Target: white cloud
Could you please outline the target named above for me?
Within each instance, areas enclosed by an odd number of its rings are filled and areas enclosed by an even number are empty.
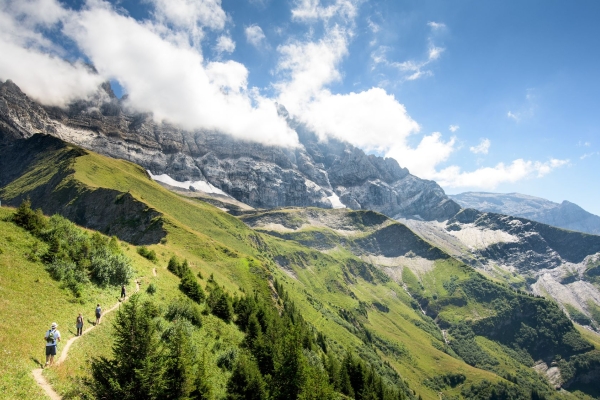
[[[215,45],[215,49],[219,54],[226,53],[232,53],[235,49],[236,45],[234,41],[230,37],[225,35],[221,35],[217,40],[216,47]]]
[[[106,8],[90,8],[79,13],[78,18],[67,22],[65,32],[73,38],[80,48],[92,61],[102,76],[117,80],[129,95],[128,100],[130,105],[141,111],[152,112],[157,121],[165,120],[188,129],[206,129],[222,131],[238,138],[285,146],[297,145],[297,136],[277,114],[275,102],[260,96],[256,90],[246,87],[247,70],[243,65],[235,62],[204,64],[202,55],[194,48],[184,44],[176,44],[163,38],[146,25]]]
[[[286,75],[286,79],[274,85],[279,91],[278,101],[294,114],[300,115],[307,105],[319,95],[325,85],[340,79],[341,75],[337,69],[337,65],[347,53],[347,41],[348,31],[337,27],[328,31],[327,36],[316,42],[292,42],[278,48],[281,57],[278,63],[278,71]]]
[[[591,153],[586,153],[581,156],[580,157],[581,160],[598,155],[600,155],[600,152],[589,152]]]
[[[513,111],[508,111],[507,116],[507,117],[512,119],[516,121],[518,121],[520,120],[520,116],[519,115],[512,112]]]
[[[341,18],[345,21],[351,21],[357,16],[357,5],[363,0],[334,0],[333,3],[327,6],[323,6],[321,0],[295,0],[295,8],[292,9],[292,18],[296,20],[305,22],[328,21],[335,17]]]
[[[255,47],[260,48],[265,40],[265,35],[261,27],[255,24],[249,26],[245,28],[245,33],[247,41]]]
[[[461,128],[457,125],[450,125],[449,128],[449,130],[453,133],[459,130]]]
[[[446,49],[435,45],[430,37],[427,55],[427,59],[424,61],[409,60],[401,62],[392,62],[388,60],[386,54],[389,49],[385,46],[381,46],[375,51],[371,55],[374,65],[372,69],[375,69],[379,64],[395,68],[403,74],[403,80],[408,81],[412,81],[433,75],[433,72],[427,68],[432,62],[438,60]]]
[[[439,30],[447,28],[445,27],[447,26],[443,23],[440,23],[432,21],[431,21],[426,24],[433,30]]]
[[[159,21],[163,21],[171,24],[179,28],[184,28],[189,30],[198,27],[206,27],[211,29],[220,30],[224,28],[227,18],[226,14],[221,6],[221,0],[149,0],[155,7],[155,15]]]
[[[7,0],[2,0],[0,7],[8,11],[12,14],[19,18],[21,24],[24,24],[28,26],[36,25],[51,26],[58,22],[68,14],[68,11],[61,6],[56,0],[21,0],[15,1]]]
[[[481,168],[471,172],[462,172],[459,166],[454,166],[448,167],[436,173],[432,178],[444,187],[456,188],[460,187],[465,188],[494,189],[500,184],[508,182],[513,183],[525,179],[536,177],[543,177],[555,169],[568,164],[570,160],[564,160],[552,159],[548,162],[528,161],[521,159],[516,159],[509,166],[501,162],[494,167],[489,167]]]
[[[379,88],[372,88],[366,91],[341,95],[335,95],[326,90],[319,93],[313,101],[306,105],[301,118],[324,139],[328,137],[333,137],[347,141],[367,151],[385,151],[394,146],[399,142],[403,142],[407,136],[419,130],[419,126],[407,113],[405,107],[401,104],[391,95]]]
[[[369,29],[370,29],[372,33],[378,33],[381,29],[381,27],[376,23],[369,18],[368,18],[367,22],[368,22]]]
[[[438,131],[424,136],[417,147],[413,148],[408,145],[406,141],[407,137],[405,137],[390,148],[385,156],[395,158],[401,166],[408,168],[411,173],[419,177],[427,179],[431,179],[437,174],[436,169],[437,165],[448,160],[450,156],[455,150],[456,139],[454,136],[447,141],[443,141],[442,136]]]
[[[48,0],[30,1],[0,1],[0,72],[0,79],[4,80],[11,79],[25,92],[31,97],[48,105],[63,106],[69,102],[79,98],[84,98],[96,91],[98,86],[102,82],[102,78],[93,72],[81,62],[68,62],[59,57],[63,50],[44,37],[41,31],[45,28],[49,28],[70,15],[69,11],[61,7],[56,1]]]
[[[489,139],[485,138],[480,141],[480,142],[477,146],[473,146],[469,149],[472,153],[477,154],[488,154],[489,149],[491,145],[491,141]]]
[[[8,42],[0,38],[0,79],[5,80],[10,79],[14,82],[26,93],[31,97],[48,105],[63,106],[74,100],[87,97],[97,90],[103,79],[81,63],[71,64],[58,57],[42,53],[34,49],[27,49]]]

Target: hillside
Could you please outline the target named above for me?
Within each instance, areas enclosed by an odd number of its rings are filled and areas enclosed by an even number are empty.
[[[324,353],[342,362],[347,350],[361,357],[381,380],[407,397],[434,399],[441,397],[490,398],[499,393],[506,398],[530,398],[532,393],[549,398],[569,395],[554,391],[553,385],[598,396],[592,383],[600,371],[594,336],[582,335],[553,302],[514,290],[488,279],[444,251],[423,240],[404,225],[375,212],[363,211],[310,209],[286,209],[242,215],[243,222],[202,201],[176,195],[151,180],[143,169],[131,163],[105,157],[47,136],[36,135],[0,149],[2,173],[0,192],[1,203],[17,206],[27,197],[47,214],[61,213],[79,224],[113,234],[129,242],[120,245],[132,259],[138,276],[145,276],[142,287],[152,280],[158,286],[156,301],[166,306],[179,294],[179,278],[165,268],[172,256],[187,260],[195,282],[210,289],[213,280],[233,297],[255,292],[275,307],[302,318],[311,334],[303,353],[317,355],[314,368],[326,367],[318,360]],[[34,240],[29,234],[6,219],[12,211],[5,211],[3,230],[14,232],[14,241],[2,241],[2,280],[20,288],[7,297],[16,304],[29,304],[34,292],[18,281],[23,274],[8,276],[9,265],[26,265],[48,283],[63,319],[58,322],[65,328],[77,307],[67,307],[73,299],[71,292],[49,278],[42,261],[26,262],[23,255]],[[238,328],[242,314],[237,310],[234,324],[210,315],[202,315],[202,331],[193,331],[198,345],[213,362],[229,348],[242,353],[244,332]],[[62,394],[73,391],[79,382],[73,376],[90,376],[85,358],[98,342],[106,350],[111,342],[109,327],[103,327],[88,338],[84,337],[73,350],[72,360],[45,374]],[[30,358],[37,350],[34,335],[16,351],[22,363],[2,381],[6,391],[21,399],[38,390],[26,370],[35,366]],[[221,398],[226,390],[225,385],[232,373],[229,368],[214,367],[214,376],[206,379],[214,389],[212,398]],[[155,264],[139,256],[133,244],[144,244],[158,256]],[[19,319],[8,307],[1,309],[0,320],[13,322]],[[32,316],[41,332],[48,323],[39,313]],[[552,376],[552,385],[536,372],[533,365]],[[99,290],[93,298],[112,295],[111,289]],[[3,329],[11,343],[18,339],[10,329]],[[325,344],[311,347],[312,340]]]
[[[498,193],[469,192],[448,196],[464,208],[472,208],[484,212],[489,212],[525,218],[561,228],[593,234],[600,234],[600,217],[590,213],[579,206],[566,200],[559,204],[542,198],[515,193],[502,194]]]

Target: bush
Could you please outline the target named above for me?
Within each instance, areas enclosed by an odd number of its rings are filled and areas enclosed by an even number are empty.
[[[172,321],[183,318],[189,320],[193,324],[197,326],[201,326],[201,312],[198,306],[191,301],[187,299],[181,297],[174,299],[169,305],[165,317],[167,320]]]
[[[154,283],[150,283],[147,288],[146,291],[148,294],[153,295],[156,293],[157,289],[155,284]]]
[[[73,261],[57,260],[46,266],[46,269],[50,274],[53,279],[60,281],[73,281],[79,283],[85,283],[89,282],[86,271],[77,266]]]
[[[233,308],[229,296],[219,287],[217,286],[212,289],[208,298],[207,302],[212,314],[220,318],[226,322],[230,322],[233,317]]]
[[[204,291],[201,286],[197,281],[193,274],[191,272],[182,277],[180,284],[180,290],[184,293],[190,298],[196,302],[200,303],[204,301],[206,297]]]
[[[92,258],[90,268],[92,274],[92,278],[101,286],[112,285],[119,285],[127,283],[133,276],[133,270],[129,260],[124,254],[113,254],[107,251],[101,251]]]
[[[137,253],[143,257],[155,263],[159,261],[156,254],[154,250],[149,250],[146,246],[142,246],[138,248],[137,249]]]
[[[12,220],[15,224],[22,227],[37,236],[46,228],[46,221],[40,208],[34,211],[31,208],[31,201],[28,199],[22,201],[15,214],[13,215]]]

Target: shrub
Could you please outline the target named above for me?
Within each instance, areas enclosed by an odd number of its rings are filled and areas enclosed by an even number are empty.
[[[90,268],[92,274],[92,278],[101,286],[112,285],[119,285],[127,283],[133,276],[133,270],[129,260],[124,254],[114,254],[107,251],[101,251],[92,258]]]
[[[147,288],[146,291],[148,294],[153,295],[156,293],[157,289],[155,284],[154,283],[150,283]]]
[[[31,201],[28,199],[22,201],[16,212],[13,216],[12,221],[17,225],[22,227],[37,236],[46,228],[46,221],[40,208],[34,211],[31,208]]]
[[[143,257],[155,263],[159,261],[156,254],[154,250],[149,250],[146,246],[142,246],[138,248],[137,249],[137,253]]]
[[[201,313],[199,307],[191,301],[185,298],[182,297],[174,299],[169,305],[165,317],[167,320],[172,321],[183,318],[189,320],[193,324],[197,326],[201,326]]]
[[[206,296],[201,286],[197,281],[193,274],[190,272],[182,277],[180,283],[180,289],[190,298],[199,304],[205,300]]]
[[[212,314],[220,318],[226,322],[230,322],[233,317],[233,308],[229,296],[219,287],[217,286],[212,289],[208,298],[207,302]]]

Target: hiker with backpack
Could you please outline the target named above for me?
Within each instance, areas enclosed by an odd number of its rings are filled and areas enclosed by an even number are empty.
[[[121,298],[124,299],[125,299],[126,295],[126,288],[124,284],[123,283],[121,290]]]
[[[81,313],[80,312],[78,316],[76,319],[76,326],[77,332],[76,336],[80,336],[82,335],[83,325],[84,321]]]
[[[44,338],[46,342],[46,361],[45,366],[53,365],[54,357],[57,352],[57,345],[59,341],[60,343],[61,337],[60,333],[57,329],[58,324],[55,322],[53,322],[50,329],[46,333]]]
[[[100,304],[97,304],[95,311],[96,320],[95,325],[98,325],[100,322],[102,314],[102,310],[101,309]]]

